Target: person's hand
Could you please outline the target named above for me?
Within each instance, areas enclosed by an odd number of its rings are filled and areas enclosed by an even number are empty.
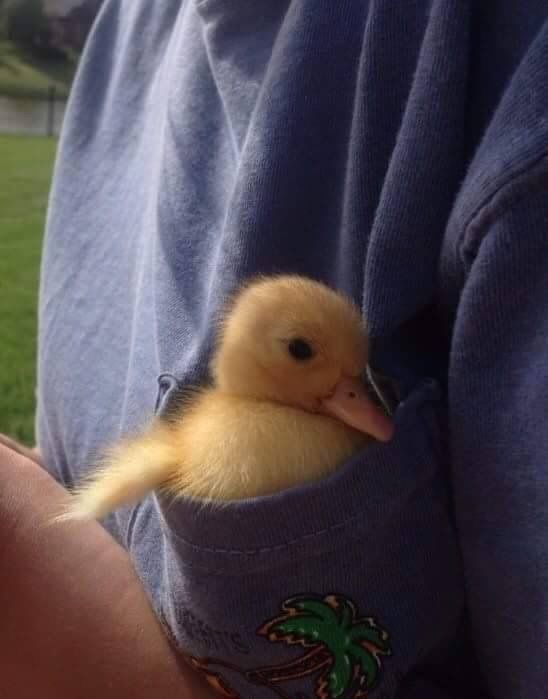
[[[51,518],[58,512],[68,494],[45,471],[18,451],[6,448],[4,439],[0,451],[0,605],[2,612],[0,626],[0,695],[17,699],[97,699],[121,699],[125,697],[155,699],[214,699],[217,695],[185,664],[178,660],[168,643],[155,617],[126,552],[95,521],[51,526]]]

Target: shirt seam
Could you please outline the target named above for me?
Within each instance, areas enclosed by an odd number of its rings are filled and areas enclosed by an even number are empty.
[[[364,517],[364,513],[359,513],[344,520],[318,530],[307,533],[279,544],[249,549],[235,549],[211,547],[204,547],[193,543],[183,537],[171,528],[170,531],[171,535],[193,550],[201,553],[226,554],[233,556],[249,557],[281,551],[293,546],[300,544],[312,538],[322,536],[328,533],[345,527],[351,523]]]
[[[465,272],[468,272],[484,239],[488,234],[488,229],[499,219],[503,216],[516,204],[534,191],[544,188],[548,183],[548,146],[539,155],[511,174],[482,201],[469,216],[458,239],[457,246],[457,254]]]

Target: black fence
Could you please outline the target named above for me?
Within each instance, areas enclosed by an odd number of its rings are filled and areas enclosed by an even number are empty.
[[[53,84],[47,90],[40,94],[0,94],[0,133],[17,133],[50,136],[48,137],[59,136],[66,105],[66,98],[58,93]]]

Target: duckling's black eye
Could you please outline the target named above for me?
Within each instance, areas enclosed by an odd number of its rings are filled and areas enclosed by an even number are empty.
[[[309,343],[304,340],[300,338],[295,338],[290,341],[288,345],[288,350],[291,356],[295,359],[301,361],[307,360],[313,357],[314,353]]]

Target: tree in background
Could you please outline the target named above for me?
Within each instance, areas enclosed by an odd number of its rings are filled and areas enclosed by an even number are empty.
[[[57,13],[50,14],[43,0],[0,0],[0,38],[6,38],[26,49],[51,58],[64,58],[68,49],[78,54],[81,50],[93,22],[104,0],[83,0],[63,14]]]
[[[5,3],[4,0],[0,0],[0,39],[5,38],[5,18],[4,7]],[[0,48],[0,52],[1,54],[1,50]]]
[[[45,13],[42,0],[10,0],[3,11],[5,18],[5,34],[8,39],[21,46],[38,52],[47,51],[52,48],[51,43],[51,35],[48,18]]]

